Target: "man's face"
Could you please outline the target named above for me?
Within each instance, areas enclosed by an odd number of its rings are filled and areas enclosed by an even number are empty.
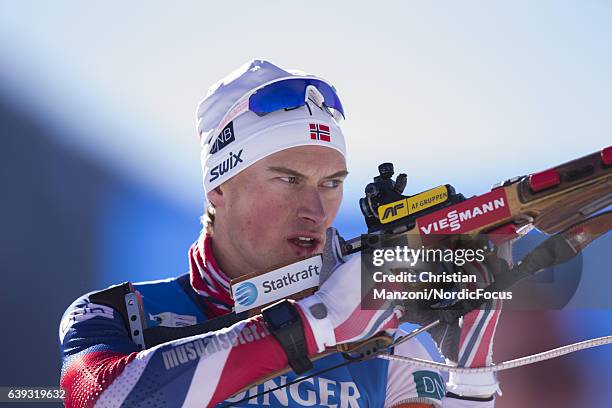
[[[223,264],[245,269],[239,275],[268,269],[273,266],[291,262],[298,258],[322,252],[326,229],[332,224],[341,203],[343,192],[343,181],[347,174],[344,156],[331,148],[315,146],[300,146],[275,153],[257,162],[223,184],[213,196],[217,212],[215,219],[213,245],[218,238],[229,242],[218,242],[224,250],[223,257],[232,256],[231,260],[225,259]],[[230,274],[236,276],[236,270]]]

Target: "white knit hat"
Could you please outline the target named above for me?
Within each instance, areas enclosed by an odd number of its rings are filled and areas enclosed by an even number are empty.
[[[304,77],[315,78],[311,75],[295,70],[284,70],[265,60],[252,60],[235,71],[211,87],[206,96],[200,103],[197,110],[197,128],[200,136],[202,169],[204,173],[204,188],[207,193],[262,158],[279,151],[293,147],[305,145],[317,145],[332,148],[345,155],[346,151],[345,141],[337,119],[319,103],[309,103],[297,109],[275,111],[261,117],[248,110],[248,96],[257,88],[269,83],[285,79]],[[314,94],[317,90],[309,90],[310,99],[318,102],[319,96]]]

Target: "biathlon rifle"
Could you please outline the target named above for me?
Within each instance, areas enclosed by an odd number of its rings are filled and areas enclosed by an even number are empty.
[[[388,162],[379,166],[379,174],[365,189],[365,195],[359,203],[367,225],[370,242],[359,237],[342,242],[342,251],[345,255],[364,250],[364,246],[375,245],[377,238],[386,234],[404,235],[408,246],[416,248],[428,244],[432,237],[442,235],[486,235],[497,244],[502,240],[514,239],[533,227],[552,237],[525,258],[528,262],[519,262],[522,268],[514,278],[499,282],[492,288],[499,290],[515,283],[519,279],[561,262],[550,253],[562,242],[566,251],[562,261],[567,261],[598,237],[608,232],[612,226],[612,213],[594,215],[612,204],[612,145],[599,151],[543,171],[510,179],[494,185],[489,192],[469,198],[457,193],[451,185],[446,184],[412,196],[403,194],[407,179],[405,174],[401,174],[393,181],[394,166]],[[130,282],[93,294],[92,301],[114,307],[123,317],[134,341],[142,350],[168,341],[222,329],[259,313],[262,307],[279,300],[279,298],[267,298],[264,304],[254,304],[252,309],[239,311],[199,324],[183,327],[147,327],[138,296]],[[380,335],[361,343],[340,345],[315,357],[319,358],[334,352],[343,352],[352,360],[374,355],[390,346],[392,341],[388,336]],[[231,281],[233,294],[240,283],[281,269],[275,268],[268,271],[250,274]],[[285,297],[299,299],[313,293],[316,289],[316,284]],[[320,262],[320,255],[280,267],[286,268],[308,261]],[[444,320],[450,321],[461,316],[455,311],[451,311]],[[270,378],[283,374],[277,371]]]

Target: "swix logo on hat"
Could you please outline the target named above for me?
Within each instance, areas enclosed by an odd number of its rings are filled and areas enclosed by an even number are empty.
[[[224,174],[228,172],[244,161],[241,157],[244,149],[242,149],[237,153],[229,152],[229,157],[222,162],[215,166],[210,170],[210,176],[209,182],[212,182]]]
[[[330,127],[326,125],[310,123],[309,125],[310,131],[310,138],[313,140],[319,140],[329,142],[331,142],[331,136]]]
[[[233,122],[229,122],[223,129],[217,137],[215,141],[213,146],[210,151],[210,154],[214,154],[216,153],[235,140],[233,125]]]

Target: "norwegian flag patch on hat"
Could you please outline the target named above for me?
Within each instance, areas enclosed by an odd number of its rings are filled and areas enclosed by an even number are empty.
[[[310,138],[313,140],[319,140],[327,142],[331,142],[331,133],[329,125],[311,123],[309,124],[310,134]]]

